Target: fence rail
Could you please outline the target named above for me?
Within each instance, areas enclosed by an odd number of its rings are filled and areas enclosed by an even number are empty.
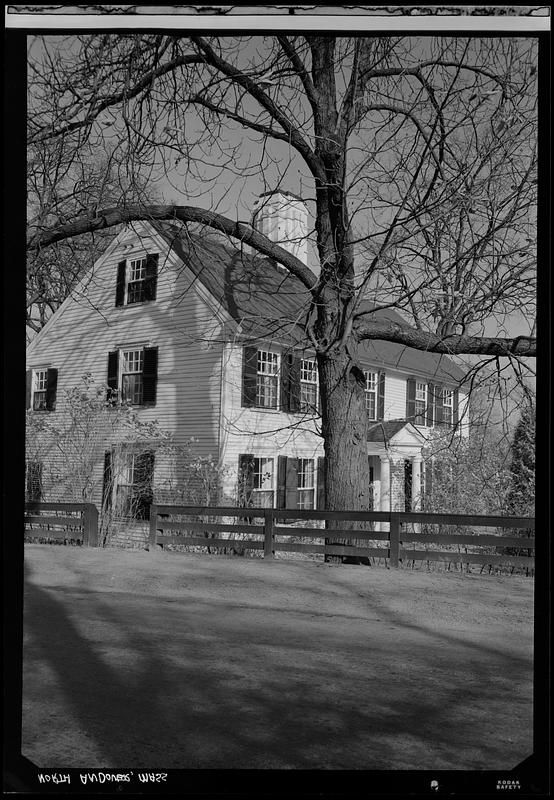
[[[262,550],[265,558],[273,558],[276,551],[321,554],[332,556],[386,557],[392,567],[398,567],[402,560],[447,560],[451,562],[486,564],[519,564],[534,567],[534,536],[478,534],[451,534],[422,532],[421,528],[427,525],[515,528],[535,531],[535,518],[415,512],[342,512],[259,508],[152,505],[150,513],[149,549],[154,552],[158,546],[175,545],[207,546]],[[389,524],[389,531],[375,531],[370,528],[356,530],[340,528],[285,527],[286,520],[295,522],[316,520],[328,522],[355,521],[372,525],[376,522]],[[412,549],[404,545],[408,543],[466,545],[465,552]],[[499,553],[467,552],[467,545],[474,547],[512,548],[528,551],[528,555],[511,555]],[[244,539],[215,537],[214,534],[225,531],[231,534],[245,534],[258,538]],[[276,538],[293,537],[324,541],[305,543],[280,541]],[[384,543],[384,547],[361,546],[364,540]],[[353,539],[355,544],[332,543],[332,538]],[[234,522],[214,522],[213,518],[239,518]],[[169,519],[178,516],[191,516],[197,518],[192,521]],[[251,524],[254,519],[263,520],[263,524]],[[198,517],[210,517],[210,522],[203,522]]]
[[[30,530],[26,526],[35,524],[40,526],[37,531],[48,538],[62,540],[75,539],[81,541],[84,546],[99,547],[98,516],[98,510],[93,503],[74,503],[42,502],[30,501],[25,503],[25,534],[29,536]],[[54,513],[49,515],[41,512],[61,512],[61,514]],[[42,526],[48,526],[45,531]],[[74,515],[70,516],[72,511]]]

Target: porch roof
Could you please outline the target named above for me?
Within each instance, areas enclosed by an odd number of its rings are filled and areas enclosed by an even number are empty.
[[[421,433],[409,422],[405,420],[392,420],[388,421],[381,421],[370,425],[366,441],[381,444],[385,444],[390,442],[394,439],[401,439],[398,435],[403,429],[418,440],[423,444],[425,439]]]

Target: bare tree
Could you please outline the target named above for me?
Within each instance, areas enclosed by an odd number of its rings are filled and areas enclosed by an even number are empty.
[[[109,135],[126,142],[125,162],[132,175],[147,171],[179,176],[183,195],[200,203],[94,209],[75,220],[31,227],[28,246],[32,253],[62,241],[137,219],[162,219],[207,225],[283,265],[310,297],[302,316],[307,344],[316,350],[322,402],[322,432],[325,444],[327,506],[336,509],[369,507],[363,372],[358,348],[367,340],[386,340],[434,353],[486,355],[517,361],[535,355],[534,327],[519,336],[506,335],[503,322],[517,304],[526,316],[534,315],[535,235],[536,42],[531,38],[270,36],[262,37],[225,37],[103,34],[42,42],[32,61],[30,146],[62,140],[75,151],[102,146]],[[317,265],[313,269],[230,212],[226,194],[233,181],[246,182],[254,178],[272,187],[295,178],[312,207],[315,224],[312,234]],[[375,318],[375,311],[395,307],[410,325]]]

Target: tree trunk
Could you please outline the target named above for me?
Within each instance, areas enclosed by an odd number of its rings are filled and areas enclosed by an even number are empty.
[[[354,363],[346,351],[318,354],[322,413],[322,430],[325,446],[325,495],[326,509],[334,511],[347,510],[370,510],[369,473],[367,450],[367,425],[365,405],[365,377],[362,369]],[[326,527],[330,530],[337,528],[357,529],[362,523],[328,520]],[[338,536],[326,538],[326,544],[354,545],[356,541]],[[344,557],[325,556],[326,561],[342,561]]]

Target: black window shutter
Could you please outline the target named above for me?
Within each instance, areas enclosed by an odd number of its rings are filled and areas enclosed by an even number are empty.
[[[238,490],[238,503],[239,507],[250,507],[252,502],[252,495],[254,487],[254,458],[253,454],[239,454],[239,461]]]
[[[115,351],[109,352],[108,357],[107,386],[108,384],[107,401],[113,404],[117,401],[118,381],[118,371],[119,351]]]
[[[125,287],[126,261],[125,260],[118,263],[117,272],[116,295],[115,306],[123,306],[124,303]]]
[[[58,370],[54,368],[47,369],[46,409],[50,411],[55,410],[58,378]]]
[[[155,457],[154,452],[149,450],[135,456],[133,482],[133,505],[135,518],[143,520],[149,518],[150,510],[153,500],[153,485],[154,463]]]
[[[157,389],[158,357],[158,347],[144,348],[143,373],[143,405],[155,405],[156,401]]]
[[[443,407],[443,386],[435,386],[434,396],[435,418],[435,425],[439,425],[443,424],[444,420]]]
[[[459,422],[459,394],[458,389],[455,389],[453,395],[453,424],[455,428]]]
[[[291,411],[291,380],[292,358],[291,354],[283,354],[281,359],[280,390],[280,407],[281,411],[287,412]]]
[[[105,452],[104,463],[103,481],[102,504],[103,509],[107,510],[111,507],[113,487],[113,478],[112,451],[109,450]]]
[[[243,349],[243,364],[242,387],[242,407],[252,407],[256,405],[256,386],[257,364],[257,357],[258,351],[256,347],[245,346]]]
[[[385,395],[385,372],[379,372],[378,377],[378,387],[377,410],[377,420],[384,420]]]
[[[318,457],[317,462],[317,509],[325,510],[325,476],[324,472],[325,466],[325,457]]]
[[[406,417],[407,421],[414,422],[415,420],[415,404],[416,386],[416,382],[414,378],[407,378],[407,390],[406,413]]]
[[[281,388],[280,392],[281,410],[294,413],[300,411],[300,375],[301,359],[291,354],[284,354],[281,359]]]
[[[144,283],[143,296],[143,300],[156,300],[157,286],[157,278],[159,254],[148,254],[146,258],[145,279]]]
[[[429,383],[427,387],[427,398],[426,419],[426,423],[428,427],[433,427],[434,417],[433,415],[434,411],[434,398],[435,388],[433,384]]]
[[[286,475],[285,498],[285,508],[290,509],[296,509],[298,506],[298,458],[286,458]]]
[[[277,473],[277,483],[276,506],[278,508],[286,508],[286,480],[287,458],[284,456],[278,456]]]
[[[28,369],[26,372],[26,409],[29,410],[31,409],[32,379],[32,370]]]
[[[290,361],[289,374],[289,410],[294,413],[300,411],[300,395],[301,391],[300,386],[301,364],[301,358],[291,354],[289,357]]]

